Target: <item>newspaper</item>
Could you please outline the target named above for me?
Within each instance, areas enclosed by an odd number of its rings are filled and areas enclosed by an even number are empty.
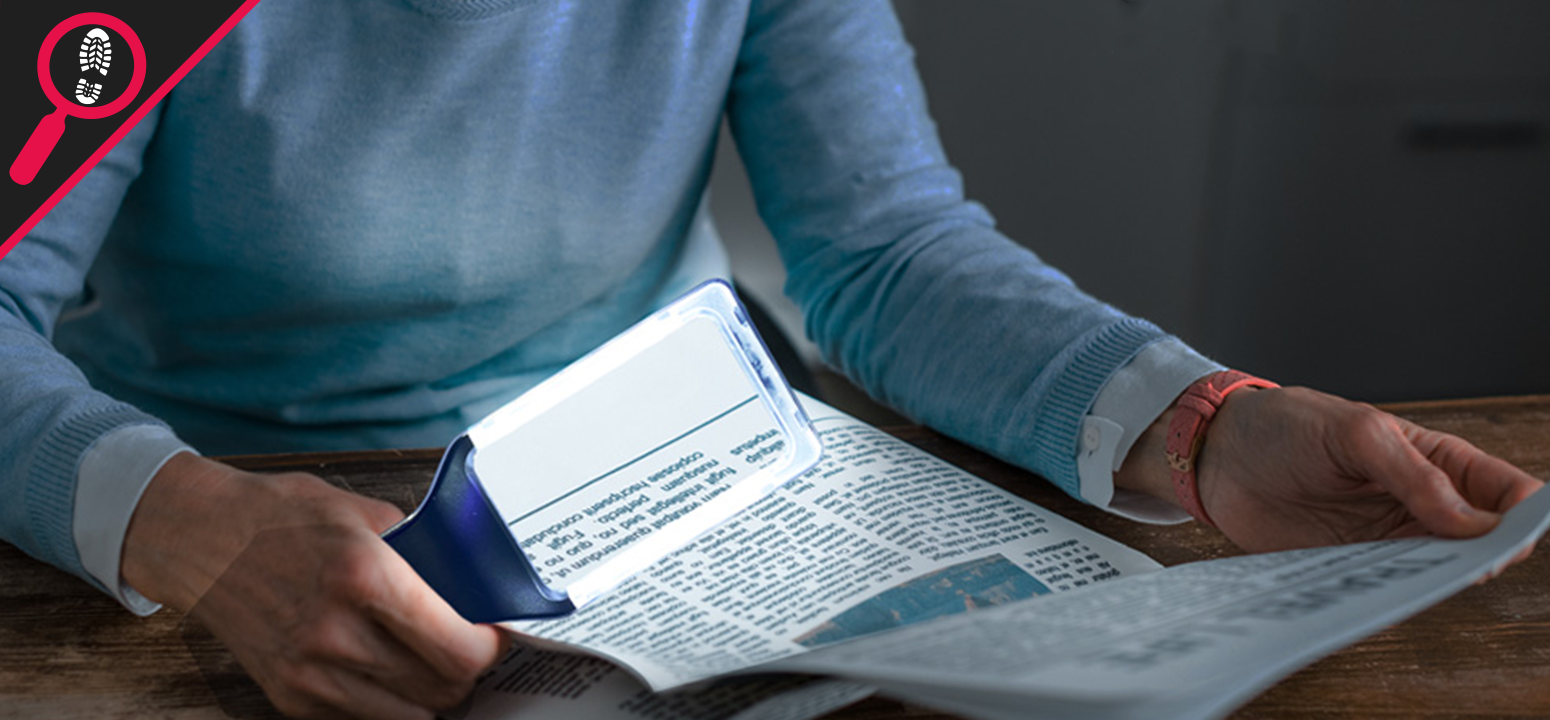
[[[657,691],[736,672],[851,638],[935,618],[1088,586],[1161,567],[1145,555],[1049,512],[813,399],[803,399],[825,449],[819,466],[570,617],[552,621],[506,624],[522,633],[580,648],[622,664]],[[518,525],[517,534],[542,531]]]
[[[1437,602],[1500,566],[1545,531],[1550,495],[1543,492],[1509,514],[1501,529],[1471,541],[1406,540],[1242,557],[1164,568],[1142,554],[1044,510],[817,401],[803,398],[826,449],[821,465],[567,619],[506,624],[542,646],[519,648],[482,682],[460,717],[740,720],[805,720],[879,691],[975,718],[1219,717],[1298,667]],[[798,674],[732,679],[728,675],[773,672]],[[518,525],[512,531],[526,538],[544,529]]]
[[[834,711],[873,694],[875,688],[861,683],[809,676],[787,675],[730,676],[698,686],[656,693],[630,674],[611,662],[565,649],[521,643],[480,681],[478,690],[458,709],[443,715],[456,720],[503,720],[511,718],[546,720],[806,720]]]
[[[884,692],[976,718],[1217,718],[1305,664],[1398,622],[1503,569],[1519,552],[1537,542],[1550,524],[1550,493],[1540,491],[1509,512],[1495,532],[1472,540],[1407,539],[1247,556],[1188,564],[1030,603],[988,609],[971,617],[950,618],[838,646],[780,663],[781,669],[837,675],[875,683]]]
[[[466,704],[447,717],[476,720],[513,717],[588,720],[807,720],[873,694],[870,684],[800,675],[732,677],[766,663],[859,636],[1047,594],[1061,593],[1160,568],[1152,559],[1036,506],[816,400],[802,398],[826,449],[821,465],[566,620],[506,624],[523,636],[516,649],[485,676]],[[557,535],[541,519],[512,526],[540,567],[557,567],[544,553],[563,554],[583,541],[541,542]],[[708,455],[729,466],[736,460],[710,450],[714,427],[661,450],[661,457]],[[628,507],[649,518],[652,507],[673,507],[672,497],[654,497],[649,503],[612,489],[614,523],[632,522]],[[695,473],[702,461],[678,467],[664,486],[693,496],[712,473]],[[736,449],[756,452],[763,446],[742,444]]]

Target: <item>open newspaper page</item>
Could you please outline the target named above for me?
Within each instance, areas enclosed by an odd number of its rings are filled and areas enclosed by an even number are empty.
[[[860,636],[1038,596],[1074,590],[1161,567],[1146,556],[1040,508],[815,400],[803,399],[826,448],[821,465],[570,617],[559,620],[507,624],[520,632],[574,646],[617,661],[658,691],[734,672]],[[670,507],[672,497],[656,498],[614,518],[620,524],[639,524],[652,507]],[[524,540],[546,529],[519,525],[513,531]],[[677,489],[693,493],[703,477],[689,477]],[[542,543],[524,543],[535,555],[543,552]],[[675,473],[695,473],[692,462]]]
[[[1032,602],[989,609],[969,617],[944,619],[862,639],[779,662],[778,667],[794,671],[833,674],[876,684],[885,693],[980,718],[1216,718],[1296,669],[1433,605],[1502,567],[1521,550],[1536,542],[1550,524],[1550,493],[1540,492],[1514,508],[1492,534],[1471,540],[1409,539],[1196,562]]]
[[[844,707],[875,693],[871,686],[839,679],[785,674],[734,676],[671,691],[654,692],[629,672],[606,660],[561,648],[521,643],[481,679],[477,689],[459,709],[442,714],[451,720],[747,720],[809,720]]]

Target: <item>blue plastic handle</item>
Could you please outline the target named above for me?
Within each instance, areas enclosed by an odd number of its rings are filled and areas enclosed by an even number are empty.
[[[458,437],[447,449],[425,499],[410,517],[384,534],[385,541],[407,560],[420,576],[469,622],[490,623],[512,620],[553,618],[568,615],[577,609],[566,594],[547,587],[493,506],[468,464],[473,442],[465,435]]]

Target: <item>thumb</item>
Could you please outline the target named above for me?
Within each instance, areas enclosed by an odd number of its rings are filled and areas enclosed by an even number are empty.
[[[293,476],[307,483],[314,492],[322,495],[324,501],[346,509],[361,519],[371,530],[379,535],[404,518],[406,514],[393,503],[359,494],[347,489],[334,486],[319,478],[302,473],[283,474],[275,477]]]
[[[359,510],[366,519],[368,524],[376,533],[381,534],[395,524],[404,519],[405,513],[396,506],[383,500],[361,496],[355,496],[355,501]]]

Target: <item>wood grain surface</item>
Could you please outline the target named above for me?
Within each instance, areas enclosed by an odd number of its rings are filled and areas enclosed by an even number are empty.
[[[168,609],[146,619],[135,617],[81,581],[30,558],[0,542],[0,718],[104,719],[115,718],[274,718],[279,716],[225,650],[195,623]],[[1491,582],[1470,589],[1404,623],[1316,663],[1278,684],[1232,715],[1241,720],[1411,718],[1427,719],[1550,718],[1550,548],[1542,547],[1532,558]],[[1169,564],[1239,553],[1217,533],[1194,526],[1158,527],[1132,523],[1082,505],[1033,477],[925,429],[901,428],[893,433],[970,471]],[[1550,479],[1550,396],[1393,404],[1384,408],[1424,425],[1456,434],[1542,478]],[[261,471],[308,471],[353,490],[412,509],[427,486],[441,452],[437,450],[229,457],[234,465]],[[834,720],[952,717],[887,699],[872,699],[829,716]]]

